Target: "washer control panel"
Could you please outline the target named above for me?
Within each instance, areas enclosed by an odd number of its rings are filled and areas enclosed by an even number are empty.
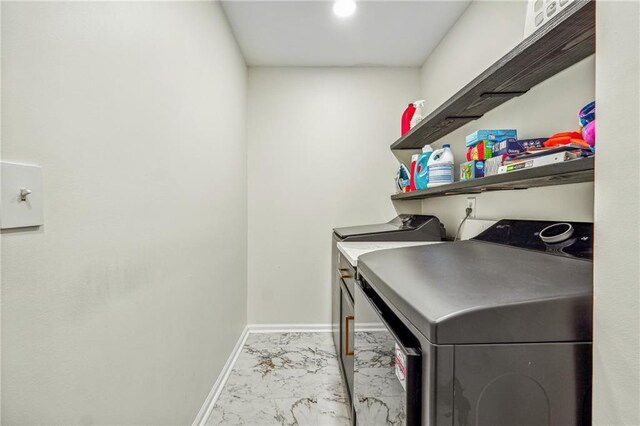
[[[516,220],[501,220],[474,238],[476,240],[512,246],[545,252],[556,255],[593,260],[593,224],[584,222],[560,222]]]

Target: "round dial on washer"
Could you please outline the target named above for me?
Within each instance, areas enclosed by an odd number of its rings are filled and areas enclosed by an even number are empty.
[[[574,233],[574,229],[572,225],[568,223],[558,223],[549,226],[540,231],[539,235],[542,241],[546,243],[551,244],[559,243],[565,241],[570,238]]]

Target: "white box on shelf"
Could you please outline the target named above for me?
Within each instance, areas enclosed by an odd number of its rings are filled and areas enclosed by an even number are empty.
[[[567,6],[576,0],[528,0],[527,7],[524,35],[523,38],[525,39],[547,23],[550,20],[559,13]],[[577,0],[581,1],[585,0]]]
[[[523,169],[547,165],[564,162],[570,160],[577,159],[576,155],[566,151],[528,159],[520,161],[514,162],[500,166],[498,172],[499,174],[511,172]]]

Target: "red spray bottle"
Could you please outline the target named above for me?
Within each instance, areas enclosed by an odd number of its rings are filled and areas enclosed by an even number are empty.
[[[416,109],[413,104],[414,103],[410,103],[403,113],[401,121],[401,136],[403,136],[410,130],[410,126],[411,120],[416,110]]]

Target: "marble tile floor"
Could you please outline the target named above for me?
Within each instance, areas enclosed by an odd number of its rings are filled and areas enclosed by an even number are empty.
[[[288,425],[347,426],[351,424],[347,392],[340,373],[338,360],[330,333],[312,332],[291,332],[287,333],[256,333],[250,334],[207,421],[207,425],[240,425],[255,426]]]

